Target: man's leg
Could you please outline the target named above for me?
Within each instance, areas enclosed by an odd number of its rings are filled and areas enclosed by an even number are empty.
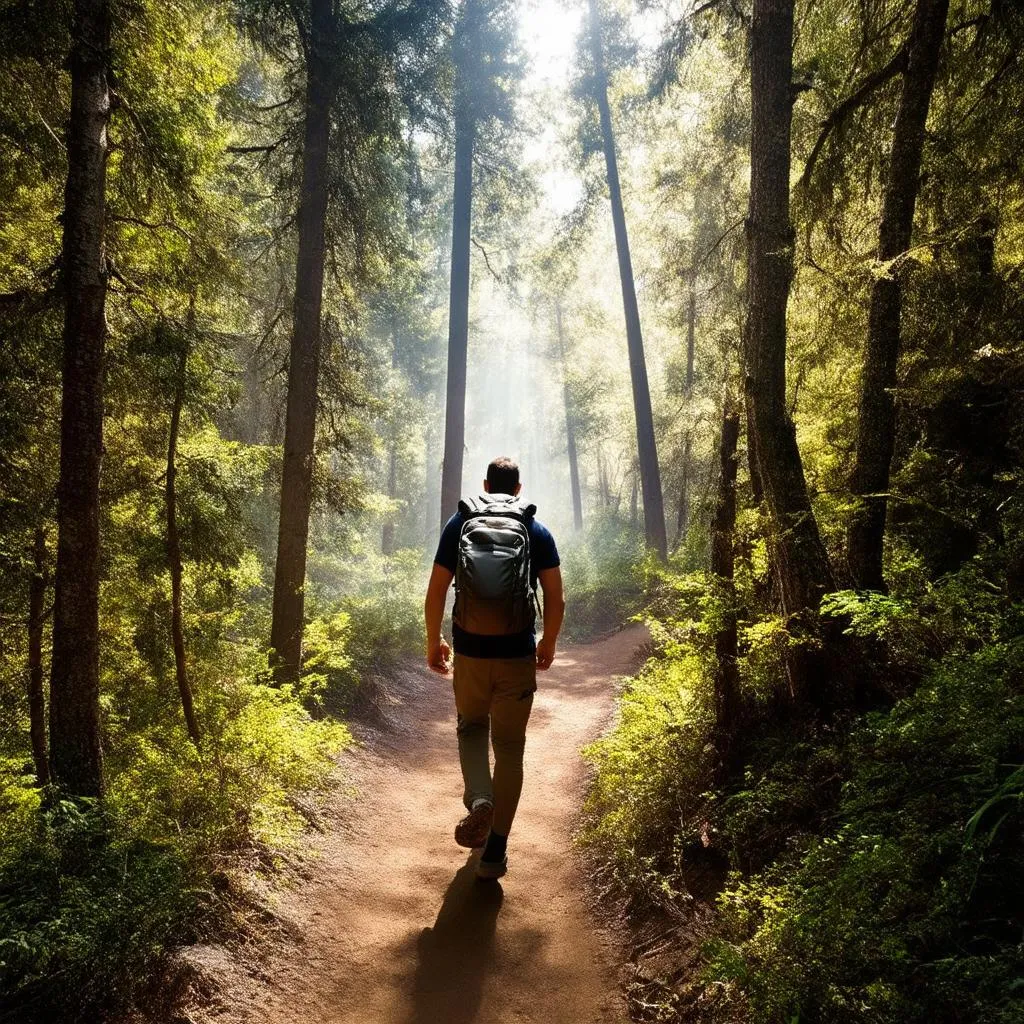
[[[525,658],[494,660],[493,697],[491,707],[491,735],[494,752],[494,807],[493,832],[503,837],[508,837],[516,812],[523,783],[523,760],[526,730],[531,711],[536,683],[536,663],[533,656]]]
[[[453,672],[455,699],[457,714],[457,733],[460,762],[464,783],[464,800],[467,810],[472,810],[474,801],[485,800],[493,803],[494,797],[489,761],[488,736],[491,699],[490,661],[455,654]]]

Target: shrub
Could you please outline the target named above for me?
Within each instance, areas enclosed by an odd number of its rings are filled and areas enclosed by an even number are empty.
[[[713,961],[718,978],[741,981],[751,996],[755,1019],[766,1022],[782,1019],[927,1022],[935,1019],[998,1022],[1020,1019],[1021,922],[1016,908],[1024,905],[1024,855],[1020,757],[1024,747],[1024,642],[989,647],[975,655],[946,659],[916,692],[887,712],[865,716],[851,733],[843,760],[847,766],[839,804],[820,830],[764,871],[733,885],[721,899],[733,937],[726,952],[719,943]]]
[[[678,904],[703,842],[728,855],[732,870],[718,899],[719,914],[703,952],[703,973],[687,971],[681,1005],[715,1005],[727,1020],[908,1024],[944,1021],[1008,1024],[1021,1018],[1024,996],[1020,975],[1024,896],[1024,645],[1019,636],[1020,609],[984,584],[974,563],[930,585],[905,577],[889,596],[842,593],[829,601],[859,635],[886,640],[891,659],[913,683],[891,707],[832,716],[780,715],[770,699],[778,626],[772,619],[741,622],[741,673],[751,719],[744,730],[743,765],[723,783],[713,774],[711,639],[721,600],[699,574],[657,571],[648,586],[655,654],[621,690],[616,727],[586,751],[595,770],[582,835],[608,865],[620,893],[641,904]],[[676,1019],[666,1004],[663,1019]]]
[[[617,629],[642,610],[644,593],[641,566],[643,559],[643,538],[633,527],[615,515],[608,513],[589,522],[582,537],[575,538],[560,551],[566,596],[566,613],[563,634],[568,640],[585,640]]]
[[[349,708],[361,682],[369,677],[388,673],[405,657],[423,651],[422,606],[426,575],[421,552],[405,550],[387,558],[377,557],[373,560],[374,570],[353,581],[353,591],[336,597],[331,587],[315,592],[310,604],[312,618],[305,628],[302,694],[310,705],[339,715]]]
[[[336,722],[313,722],[291,691],[238,681],[204,697],[198,709],[204,729],[203,748],[197,752],[177,722],[118,737],[116,758],[109,759],[109,792],[101,808],[89,802],[62,801],[40,813],[36,792],[9,775],[2,790],[3,802],[32,806],[32,817],[23,816],[14,829],[5,828],[0,853],[0,988],[7,1006],[17,1007],[19,1020],[86,1019],[130,1008],[154,979],[169,949],[200,934],[231,908],[218,883],[235,860],[251,862],[254,851],[265,864],[295,842],[306,822],[295,801],[300,795],[323,787],[334,768],[334,756],[347,740],[347,731]]]

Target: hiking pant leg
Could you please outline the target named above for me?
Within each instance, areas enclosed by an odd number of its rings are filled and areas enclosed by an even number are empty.
[[[523,763],[526,729],[531,712],[536,684],[536,658],[532,655],[524,658],[494,660],[494,678],[491,711],[491,735],[494,752],[494,778],[495,810],[493,824],[494,831],[502,835],[508,835],[516,813],[523,782]]]
[[[457,717],[457,732],[459,756],[464,783],[464,803],[469,810],[474,800],[482,798],[493,803],[494,797],[489,760],[489,717],[491,706],[491,661],[487,659],[471,658],[456,653],[454,657],[453,676]]]

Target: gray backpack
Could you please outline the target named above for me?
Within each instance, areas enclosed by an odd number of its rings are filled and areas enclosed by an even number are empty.
[[[511,495],[483,494],[478,497],[461,500],[458,507],[465,517],[459,540],[455,584],[454,623],[467,632],[484,635],[504,635],[520,633],[534,628],[536,620],[536,595],[531,586],[531,572],[529,523],[536,511],[536,506],[524,504]]]

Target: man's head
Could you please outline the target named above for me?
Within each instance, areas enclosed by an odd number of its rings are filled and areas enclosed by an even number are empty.
[[[497,457],[489,464],[484,485],[485,492],[503,494],[518,495],[521,487],[519,476],[519,466],[513,459],[506,457]]]

